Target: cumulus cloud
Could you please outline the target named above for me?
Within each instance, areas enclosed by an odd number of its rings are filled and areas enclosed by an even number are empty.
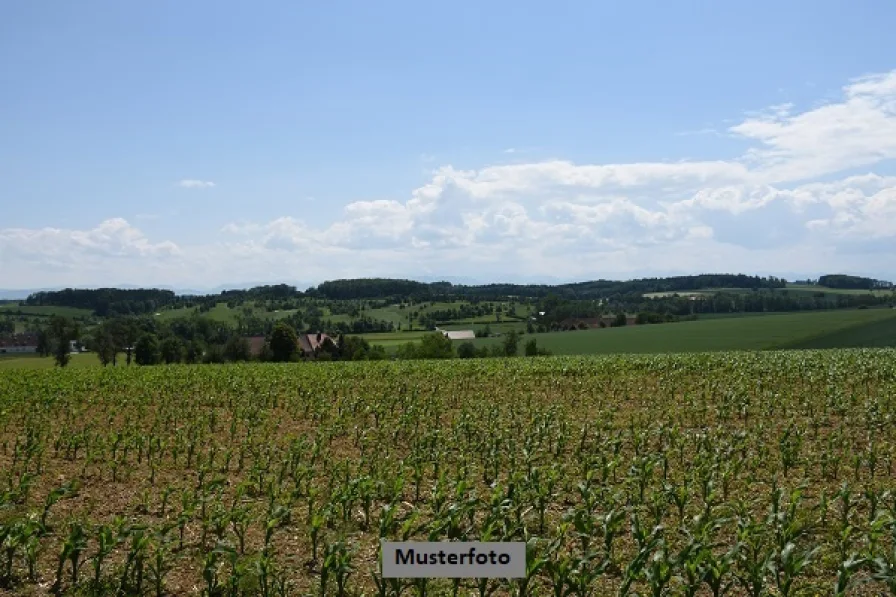
[[[210,181],[205,181],[193,179],[185,179],[179,181],[176,185],[182,188],[193,189],[202,189],[211,188],[216,186],[214,182]]]
[[[763,273],[849,271],[885,276],[896,274],[881,248],[896,249],[896,178],[885,171],[896,156],[896,71],[857,78],[844,86],[840,99],[807,110],[784,104],[747,116],[727,131],[750,145],[739,158],[723,160],[586,164],[560,159],[459,169],[447,164],[433,170],[429,180],[403,197],[348,202],[329,224],[315,227],[288,214],[270,221],[236,221],[219,229],[220,241],[205,245],[177,245],[167,240],[151,240],[122,219],[109,219],[90,231],[0,229],[0,264],[20,266],[22,278],[46,285],[57,279],[60,267],[82,268],[85,283],[101,283],[109,278],[94,276],[89,264],[127,263],[133,276],[155,272],[163,278],[133,283],[179,283],[178,276],[214,284],[233,279],[316,280],[347,276],[437,274],[509,279],[515,276],[576,277],[636,276],[705,271],[738,271]],[[214,183],[191,180],[178,183],[187,188],[209,188]],[[157,270],[133,266],[138,263],[158,266]],[[47,274],[38,282],[34,272]]]

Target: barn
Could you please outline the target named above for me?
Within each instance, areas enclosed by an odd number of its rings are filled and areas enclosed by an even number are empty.
[[[0,337],[0,354],[11,353],[33,353],[37,352],[38,339],[37,334],[31,333],[23,333],[4,336]]]

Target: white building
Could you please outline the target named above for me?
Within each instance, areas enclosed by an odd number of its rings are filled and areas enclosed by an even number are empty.
[[[469,330],[447,331],[442,330],[442,334],[446,337],[451,340],[472,340],[476,338],[474,330]]]

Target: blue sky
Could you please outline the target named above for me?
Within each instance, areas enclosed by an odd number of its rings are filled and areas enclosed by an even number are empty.
[[[896,247],[896,58],[891,39],[896,5],[888,0],[857,2],[451,2],[128,2],[86,1],[0,3],[0,251],[0,288],[154,284],[200,288],[239,282],[313,282],[346,276],[455,276],[487,280],[621,278],[716,271],[813,276],[833,269],[894,279],[892,252]]]

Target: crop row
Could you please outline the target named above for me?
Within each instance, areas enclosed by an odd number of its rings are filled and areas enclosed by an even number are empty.
[[[896,428],[893,421],[896,374],[896,351],[849,351],[632,357],[506,359],[485,361],[282,364],[0,372],[0,589],[22,594],[287,595],[738,595],[896,595]],[[526,541],[528,577],[521,580],[395,580],[379,576],[379,539]]]

